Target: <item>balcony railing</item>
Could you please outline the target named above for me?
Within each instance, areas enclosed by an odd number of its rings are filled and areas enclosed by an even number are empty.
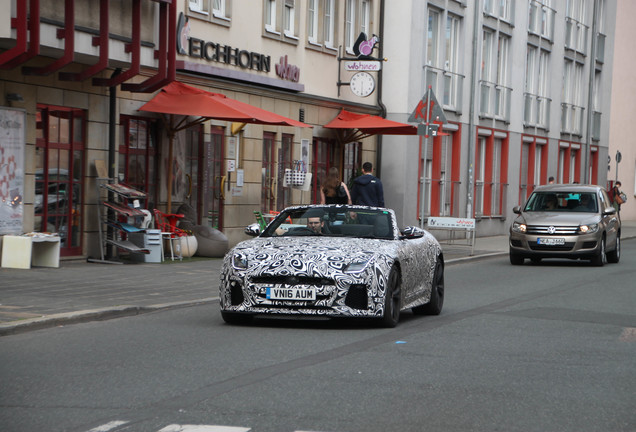
[[[602,113],[597,111],[593,111],[592,116],[592,139],[598,141],[601,139],[601,119]]]
[[[445,109],[461,114],[463,81],[464,77],[463,75],[446,70],[426,65],[428,66],[424,66],[425,74],[425,88],[431,86],[438,99]]]
[[[566,16],[566,29],[565,44],[566,48],[573,50],[585,55],[587,52],[587,41],[588,27],[572,18]]]
[[[562,103],[561,132],[582,136],[583,132],[583,125],[585,108],[583,107],[566,103]]]
[[[540,36],[549,40],[554,40],[554,24],[556,12],[555,10],[535,0],[530,0],[529,22],[528,29],[529,32]]]
[[[480,117],[485,118],[493,118],[507,122],[510,120],[510,102],[512,89],[498,84],[482,80],[480,83]]]
[[[489,182],[485,183],[478,180],[475,184],[475,217],[502,217],[507,206],[507,190],[508,184]],[[486,199],[485,194],[490,189],[490,208],[485,210],[484,206]]]
[[[549,124],[551,100],[550,98],[528,93],[524,93],[524,126],[531,127],[537,127],[549,131]]]

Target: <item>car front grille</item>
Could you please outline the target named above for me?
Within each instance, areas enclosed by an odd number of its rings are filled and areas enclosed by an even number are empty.
[[[328,286],[335,285],[334,279],[316,277],[306,276],[284,275],[263,275],[261,276],[255,276],[250,278],[251,282],[255,284],[278,285],[287,285],[291,286],[295,285],[318,286]]]
[[[578,226],[563,226],[541,225],[527,225],[527,234],[538,235],[576,235],[578,232]]]

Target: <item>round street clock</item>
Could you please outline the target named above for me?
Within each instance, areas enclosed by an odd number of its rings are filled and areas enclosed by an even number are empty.
[[[350,84],[351,91],[356,95],[361,97],[365,97],[370,95],[374,91],[375,87],[375,81],[372,75],[366,72],[358,72],[351,77]]]

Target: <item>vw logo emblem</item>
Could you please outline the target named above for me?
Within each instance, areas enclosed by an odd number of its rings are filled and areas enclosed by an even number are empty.
[[[556,230],[557,229],[553,226],[549,226],[548,229],[548,233],[551,234],[555,234]]]

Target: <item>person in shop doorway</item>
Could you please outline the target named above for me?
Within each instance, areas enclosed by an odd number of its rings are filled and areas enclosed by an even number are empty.
[[[555,180],[553,176],[550,176],[548,180],[548,184],[554,184],[555,182]]]
[[[352,203],[349,191],[346,184],[340,180],[339,170],[335,167],[331,167],[327,178],[324,184],[320,189],[321,197],[321,204],[350,204]]]
[[[372,164],[369,162],[365,162],[362,167],[363,174],[355,179],[351,195],[352,203],[358,205],[362,205],[378,207],[384,207],[383,187],[381,180],[372,174],[373,168]]]

